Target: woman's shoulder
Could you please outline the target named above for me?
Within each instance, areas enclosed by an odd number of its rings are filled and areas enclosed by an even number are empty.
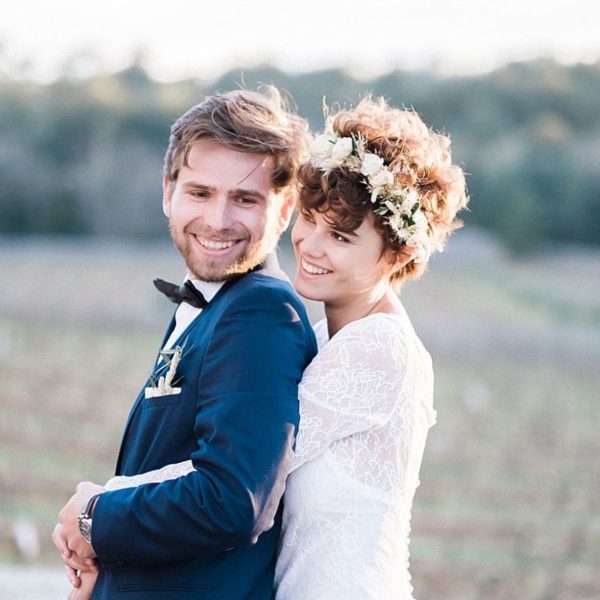
[[[359,347],[363,356],[373,355],[385,359],[390,360],[398,366],[407,362],[409,356],[419,357],[427,362],[431,361],[429,354],[416,334],[407,314],[403,311],[388,313],[375,313],[349,323],[337,332],[327,343],[333,347],[344,348]]]

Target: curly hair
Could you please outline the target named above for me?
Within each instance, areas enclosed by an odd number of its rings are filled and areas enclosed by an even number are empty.
[[[416,112],[390,107],[383,98],[374,99],[369,95],[353,109],[340,111],[328,117],[334,130],[342,137],[360,136],[365,140],[367,151],[377,154],[393,172],[396,184],[416,190],[421,209],[427,218],[430,236],[436,248],[442,248],[448,235],[463,224],[455,215],[468,204],[464,174],[461,168],[451,163],[450,138],[429,129]],[[386,223],[386,217],[373,213],[373,205],[362,175],[340,166],[326,173],[309,162],[302,165],[298,174],[301,208],[320,211],[341,230],[350,231],[357,229],[368,215],[372,215],[375,228],[383,240],[383,252],[392,266],[403,261],[401,254],[403,243]],[[417,278],[425,271],[426,264],[412,260],[392,273],[391,282],[397,283],[407,278]]]
[[[191,108],[176,120],[171,129],[168,148],[165,155],[163,171],[166,178],[172,182],[176,181],[180,170],[187,162],[192,145],[201,140],[212,140],[236,151],[268,155],[273,159],[273,170],[272,179],[275,190],[286,188],[295,189],[296,175],[299,164],[306,158],[309,137],[307,121],[296,114],[285,103],[280,92],[273,86],[264,86],[264,93],[245,90],[237,90],[211,96]]]

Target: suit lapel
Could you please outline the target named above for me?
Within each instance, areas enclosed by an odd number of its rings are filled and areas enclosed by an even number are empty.
[[[126,444],[129,432],[133,419],[145,397],[144,389],[150,384],[150,378],[155,376],[157,372],[164,365],[160,353],[175,327],[175,313],[174,312],[171,320],[165,332],[154,363],[152,374],[146,381],[137,398],[129,414],[124,431],[117,461],[116,474],[120,473],[121,467],[126,449]],[[248,274],[228,280],[218,291],[208,304],[192,321],[174,342],[171,347],[179,345],[189,336],[194,328],[199,326],[203,319],[206,319],[210,312],[211,308],[219,302],[219,301],[228,290]],[[265,275],[289,281],[286,275],[280,268],[275,254],[271,254],[266,258],[264,262],[253,270]]]

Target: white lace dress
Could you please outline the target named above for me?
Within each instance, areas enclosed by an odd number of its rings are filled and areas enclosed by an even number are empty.
[[[430,357],[416,335],[407,315],[378,313],[350,323],[329,340],[325,320],[315,326],[320,351],[305,371],[300,388],[300,425],[293,468],[286,485],[282,534],[276,570],[275,585],[277,600],[412,600],[412,589],[408,567],[408,547],[411,508],[428,429],[436,421],[433,406],[433,376]],[[189,461],[133,477],[118,477],[107,482],[110,489],[169,479],[187,474],[194,468]]]
[[[428,429],[436,421],[433,406],[433,377],[430,357],[417,337],[406,314],[385,314],[377,313],[349,324],[328,341],[325,323],[321,321],[315,329],[319,343],[319,353],[306,370],[300,388],[300,431],[297,441],[294,468],[286,483],[283,530],[276,571],[276,599],[281,600],[363,600],[412,599],[412,589],[408,567],[408,544],[411,508]]]

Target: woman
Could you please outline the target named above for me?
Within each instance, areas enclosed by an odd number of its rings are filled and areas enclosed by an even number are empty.
[[[455,214],[467,204],[463,172],[451,162],[448,138],[430,131],[415,113],[389,107],[383,100],[364,99],[354,110],[341,111],[329,118],[325,132],[313,142],[310,161],[300,169],[300,213],[291,235],[298,264],[295,285],[302,297],[324,302],[326,319],[315,326],[320,352],[306,370],[300,387],[300,425],[293,466],[287,482],[282,534],[275,578],[276,597],[280,600],[412,598],[408,561],[408,539],[411,508],[428,429],[436,420],[432,404],[433,378],[430,358],[414,331],[394,288],[406,279],[420,276],[433,252],[442,249],[447,234],[459,225]],[[130,478],[116,478],[107,485],[111,489],[183,475],[193,468],[189,462]],[[93,585],[93,574],[82,573],[82,587],[73,592],[75,598],[84,598]]]
[[[324,302],[326,320],[316,325],[319,353],[306,370],[300,388],[300,424],[294,468],[286,483],[283,530],[276,572],[276,596],[282,600],[314,598],[406,599],[412,597],[407,565],[410,512],[428,428],[434,423],[431,362],[393,289],[405,279],[421,275],[433,250],[440,250],[449,231],[456,227],[455,214],[467,204],[463,172],[451,164],[448,138],[430,132],[416,114],[391,108],[367,97],[353,110],[340,112],[330,118],[326,132],[313,142],[311,161],[300,170],[300,214],[291,234],[298,263],[295,286],[303,297]]]

